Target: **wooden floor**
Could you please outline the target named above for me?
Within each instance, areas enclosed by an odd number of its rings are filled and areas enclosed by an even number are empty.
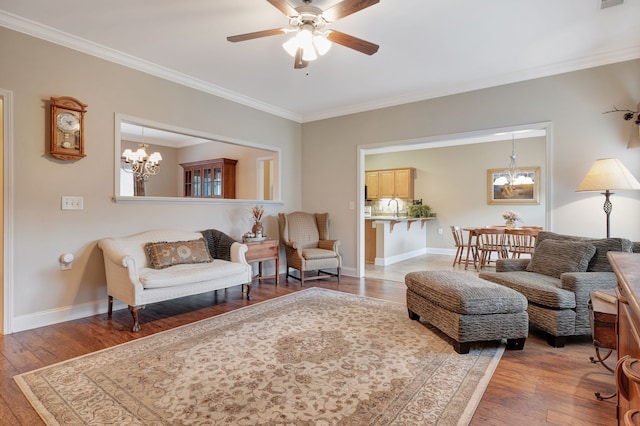
[[[570,340],[565,348],[551,348],[540,334],[532,333],[527,340],[523,351],[506,351],[474,415],[471,425],[615,425],[615,398],[608,401],[596,401],[593,391],[612,392],[615,386],[613,375],[599,365],[590,364],[589,358],[594,352],[591,341],[586,338]],[[300,284],[292,281],[287,285],[282,278],[279,288],[268,280],[253,288],[254,299],[250,302],[243,298],[239,287],[152,305],[140,312],[142,330],[137,333],[130,333],[131,317],[127,309],[114,312],[113,319],[108,319],[104,314],[0,337],[1,359],[0,425],[34,425],[43,424],[12,379],[15,375],[105,348],[226,312],[237,308],[301,290]],[[404,303],[405,287],[402,282],[343,277],[339,286],[334,279],[307,283],[304,287],[317,286],[382,299]]]

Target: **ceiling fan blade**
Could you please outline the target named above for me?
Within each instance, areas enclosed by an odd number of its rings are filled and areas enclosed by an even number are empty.
[[[288,16],[296,16],[298,15],[297,11],[284,0],[267,0],[268,2],[278,9],[284,14]]]
[[[376,4],[381,0],[344,0],[329,8],[322,13],[323,17],[329,22],[334,22],[347,16]]]
[[[249,40],[264,37],[278,35],[286,33],[285,29],[279,28],[277,29],[273,29],[243,34],[232,36],[227,37],[228,42],[237,42]]]
[[[372,55],[378,51],[379,45],[372,43],[338,31],[330,30],[327,36],[327,39],[333,42],[344,46],[361,52],[368,55]]]
[[[304,68],[308,66],[308,61],[303,60],[302,57],[303,53],[303,49],[302,48],[298,48],[296,52],[294,65],[294,69],[300,69]]]

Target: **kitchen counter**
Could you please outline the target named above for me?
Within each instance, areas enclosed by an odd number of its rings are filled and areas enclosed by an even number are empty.
[[[426,221],[433,220],[437,219],[434,217],[421,218],[419,216],[418,218],[403,216],[393,217],[395,216],[384,215],[386,216],[375,216],[365,217],[365,220],[381,221],[390,222],[390,232],[393,232],[394,226],[396,223],[406,222],[408,230],[412,223],[420,221],[423,228]]]
[[[435,217],[423,218],[416,218],[404,216],[395,217],[387,215],[388,216],[377,216],[365,217],[365,262],[380,265],[387,265],[411,258],[426,253],[426,223],[431,220],[435,220]]]

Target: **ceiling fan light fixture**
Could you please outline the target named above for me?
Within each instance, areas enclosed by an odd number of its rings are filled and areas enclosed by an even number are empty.
[[[313,61],[317,59],[318,57],[315,47],[311,44],[310,46],[303,46],[303,52],[302,59],[305,61]]]
[[[281,45],[287,53],[293,57],[295,57],[298,47],[298,42],[295,36],[294,36]]]
[[[326,34],[318,33],[313,37],[313,43],[319,55],[321,56],[327,53],[330,49],[332,45],[331,41],[326,38]]]

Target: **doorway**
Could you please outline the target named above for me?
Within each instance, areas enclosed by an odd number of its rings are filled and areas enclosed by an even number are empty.
[[[552,220],[551,191],[548,178],[551,168],[551,122],[542,122],[466,133],[424,138],[420,140],[390,142],[385,144],[359,145],[358,176],[360,207],[358,214],[358,277],[367,276],[365,262],[364,193],[365,171],[390,168],[416,167],[417,178],[428,180],[422,186],[421,192],[417,190],[420,185],[416,182],[416,193],[414,198],[430,205],[438,217],[426,225],[426,254],[449,254],[448,245],[451,238],[449,227],[451,221],[460,221],[462,225],[483,225],[499,220],[500,212],[495,212],[496,206],[489,206],[487,201],[486,176],[489,169],[501,167],[507,169],[513,139],[515,134],[516,151],[521,147],[526,149],[519,152],[518,163],[519,167],[541,166],[540,205],[521,207],[531,218],[530,224],[540,225],[550,230]],[[466,195],[460,195],[460,188],[468,188]],[[388,164],[380,161],[387,156],[391,159]],[[476,168],[470,174],[465,175],[470,168]]]

